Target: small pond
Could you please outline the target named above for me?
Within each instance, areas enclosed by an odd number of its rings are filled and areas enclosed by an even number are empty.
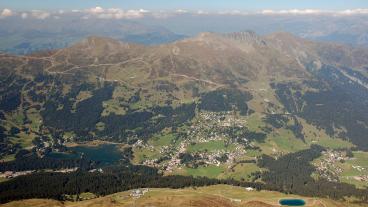
[[[307,203],[304,200],[300,199],[281,199],[279,202],[280,205],[285,206],[303,206]]]

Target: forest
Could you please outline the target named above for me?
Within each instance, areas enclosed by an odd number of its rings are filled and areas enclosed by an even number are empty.
[[[0,203],[16,200],[30,198],[49,198],[62,200],[65,199],[65,195],[78,195],[84,192],[91,192],[98,196],[102,196],[126,190],[145,187],[170,188],[177,188],[201,186],[220,184],[226,184],[245,187],[249,186],[259,190],[270,190],[312,197],[326,197],[338,200],[343,200],[349,197],[355,197],[361,202],[368,202],[368,189],[358,189],[353,185],[342,183],[332,182],[322,179],[315,180],[311,175],[316,169],[310,162],[319,157],[324,149],[323,147],[316,145],[312,145],[311,148],[293,153],[287,154],[276,159],[267,155],[263,155],[257,159],[256,164],[260,167],[268,169],[267,171],[253,173],[252,177],[255,179],[251,182],[237,181],[230,179],[212,179],[204,177],[178,176],[164,176],[154,168],[142,165],[132,165],[129,161],[132,157],[132,151],[128,147],[124,152],[125,156],[118,164],[102,167],[102,171],[90,171],[95,165],[87,160],[78,162],[70,160],[58,161],[54,163],[49,159],[43,160],[42,164],[38,165],[38,161],[33,158],[26,158],[19,154],[21,162],[17,164],[10,162],[0,165],[1,170],[19,170],[48,168],[59,169],[62,167],[70,167],[79,165],[79,170],[67,173],[47,172],[40,171],[29,175],[20,176],[4,182],[0,183]],[[181,162],[189,167],[195,168],[199,163],[196,162],[196,156],[185,153],[179,155]],[[263,182],[257,182],[260,178]]]
[[[309,196],[327,197],[341,200],[351,196],[367,203],[368,189],[356,189],[353,185],[328,181],[323,179],[316,180],[312,177],[315,167],[309,163],[320,156],[324,148],[319,146],[275,158],[265,155],[257,158],[256,165],[269,170],[253,174],[254,182],[245,182],[228,179],[224,180],[185,176],[163,176],[156,169],[144,166],[137,166],[130,164],[132,153],[127,151],[124,158],[117,165],[104,167],[99,171],[89,172],[97,167],[97,163],[82,157],[66,159],[60,159],[47,156],[47,150],[42,156],[36,155],[37,147],[44,148],[43,143],[49,138],[55,143],[62,138],[63,132],[72,131],[77,135],[74,141],[81,142],[97,139],[116,142],[133,144],[139,139],[127,139],[131,137],[138,137],[144,141],[166,128],[177,128],[193,119],[197,109],[216,112],[237,110],[242,116],[252,113],[247,104],[252,98],[251,94],[234,89],[221,89],[200,94],[200,101],[173,106],[169,105],[146,108],[137,110],[129,108],[123,116],[113,113],[102,116],[104,101],[111,99],[115,88],[114,84],[105,84],[98,86],[83,83],[78,85],[72,85],[70,91],[63,95],[61,90],[52,91],[48,94],[27,92],[35,103],[45,101],[45,105],[35,105],[41,113],[43,121],[43,128],[52,138],[46,136],[37,136],[33,141],[35,151],[24,153],[19,146],[10,144],[9,136],[16,137],[22,128],[15,127],[7,128],[0,126],[1,156],[17,151],[16,160],[0,163],[0,171],[14,171],[37,170],[34,174],[19,177],[0,183],[0,202],[29,198],[50,198],[62,200],[68,195],[78,195],[84,192],[90,192],[100,196],[131,189],[145,187],[159,187],[178,188],[219,184],[227,184],[241,186],[251,186],[259,190],[264,189]],[[324,129],[331,135],[338,135],[348,138],[361,149],[368,149],[368,146],[364,138],[368,131],[361,123],[367,123],[367,98],[359,93],[360,86],[350,82],[337,71],[326,66],[318,72],[319,81],[303,82],[306,86],[317,89],[313,91],[305,91],[299,86],[292,83],[272,84],[280,101],[289,113],[266,115],[263,121],[268,124],[263,132],[253,132],[241,127],[224,128],[226,134],[248,148],[248,141],[265,142],[267,130],[283,128],[290,129],[298,139],[304,140],[303,127],[296,116],[301,117],[311,123]],[[12,88],[6,91],[1,91],[1,100],[0,105],[4,112],[0,112],[0,119],[4,119],[4,113],[15,110],[20,104],[20,87],[25,80],[16,80]],[[202,164],[197,154],[181,153],[179,156],[181,163],[194,169]],[[51,80],[47,77],[39,76],[28,87],[43,87],[51,82],[58,87],[62,85],[57,79]],[[92,96],[77,103],[75,101],[80,91],[90,91]],[[66,168],[79,168],[76,172],[63,173],[42,171],[47,170],[57,170]],[[140,102],[140,89],[128,101],[127,105]],[[163,82],[159,87],[160,91],[177,90],[172,86]],[[334,127],[339,127],[348,129],[336,134]],[[104,123],[103,129],[97,129],[96,124],[100,122]],[[326,89],[321,82],[328,82],[332,87]],[[226,155],[218,158],[221,162],[227,160]],[[24,102],[25,107],[31,103]],[[354,75],[353,70],[347,73]],[[43,84],[37,86],[37,81]]]
[[[156,169],[145,166],[123,165],[107,167],[103,169],[103,173],[95,172],[80,171],[69,173],[38,173],[24,176],[20,176],[9,181],[0,183],[0,204],[14,200],[33,198],[49,198],[61,200],[65,199],[65,195],[78,195],[84,192],[91,192],[98,196],[102,196],[131,189],[147,187],[152,188],[177,188],[214,185],[215,184],[227,184],[248,187],[252,187],[258,190],[264,189],[264,185],[260,183],[241,182],[233,180],[223,180],[211,179],[204,177],[200,177],[194,178],[190,176],[163,176],[158,173]]]
[[[55,170],[62,169],[68,169],[77,167],[81,169],[85,169],[86,170],[92,168],[95,164],[93,161],[81,158],[73,159],[59,159],[48,157],[39,158],[37,155],[31,155],[26,157],[21,158],[17,158],[16,160],[5,162],[0,162],[0,172],[11,171],[21,171],[36,170],[51,169]]]
[[[279,100],[285,107],[288,112],[303,118],[308,122],[325,130],[331,137],[342,137],[351,141],[360,149],[364,150],[368,150],[368,144],[365,138],[368,133],[368,129],[363,123],[368,123],[368,116],[366,116],[368,109],[368,98],[365,94],[365,88],[359,84],[352,82],[339,71],[330,66],[325,66],[319,71],[315,73],[320,81],[304,81],[305,88],[310,87],[319,91],[307,91],[302,94],[303,89],[298,85],[292,83],[270,84],[274,88]],[[332,87],[327,87],[322,84],[327,82]],[[345,130],[335,130],[337,129],[347,129]]]
[[[174,108],[170,106],[155,107],[150,109],[147,109],[143,111],[131,112],[125,115],[121,115],[111,114],[108,116],[100,118],[102,122],[105,123],[105,129],[97,134],[102,137],[106,137],[110,140],[118,141],[120,142],[125,141],[126,137],[134,135],[145,139],[154,134],[159,132],[163,129],[167,127],[177,127],[186,122],[190,120],[195,116],[195,112],[196,104],[193,103],[189,104],[184,104]]]
[[[368,189],[358,189],[354,186],[349,184],[328,181],[323,179],[316,180],[312,177],[312,173],[315,171],[315,167],[310,162],[321,156],[321,152],[325,149],[323,147],[316,145],[312,145],[310,149],[308,149],[285,155],[276,159],[264,154],[258,161],[257,165],[263,168],[267,168],[268,170],[261,173],[256,173],[255,178],[260,177],[266,184],[267,188],[281,192],[316,197],[327,197],[340,200],[346,197],[356,197],[363,201],[368,202]]]
[[[241,91],[237,89],[220,89],[218,90],[212,91],[201,95],[201,100],[200,109],[204,110],[217,112],[224,111],[229,111],[236,110],[232,107],[236,107],[237,110],[239,110],[241,115],[248,115],[249,111],[248,109],[247,102],[251,100],[252,99],[252,95],[250,93]]]

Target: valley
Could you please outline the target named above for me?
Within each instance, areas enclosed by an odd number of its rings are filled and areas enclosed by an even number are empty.
[[[242,32],[231,34],[203,33],[195,37],[160,45],[147,46],[119,41],[103,37],[90,37],[71,46],[57,50],[25,56],[2,54],[0,58],[0,127],[1,159],[0,202],[31,198],[48,198],[68,201],[88,193],[98,196],[101,202],[111,202],[112,206],[127,205],[112,202],[110,194],[142,187],[157,188],[187,188],[180,190],[192,196],[194,190],[187,189],[217,184],[238,185],[264,191],[277,191],[287,194],[334,199],[343,202],[355,201],[363,203],[367,201],[368,168],[366,164],[368,144],[367,140],[368,128],[367,124],[368,98],[366,68],[368,64],[368,52],[362,49],[329,43],[319,43],[306,40],[284,33],[277,33],[267,36],[260,36],[252,32]],[[229,199],[243,199],[230,197],[223,200],[224,205],[240,206]],[[49,190],[48,182],[53,183],[55,190]],[[277,205],[274,200],[263,205]],[[34,186],[45,191],[36,193]],[[23,177],[17,175],[28,171]],[[22,190],[16,187],[23,183]],[[198,199],[207,199],[208,194]],[[334,56],[337,50],[340,57]]]

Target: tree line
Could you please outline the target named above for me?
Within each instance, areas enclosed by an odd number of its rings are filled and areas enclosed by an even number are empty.
[[[0,203],[5,203],[15,200],[35,198],[43,198],[63,200],[66,195],[78,195],[84,192],[91,192],[98,196],[102,196],[131,189],[142,188],[182,188],[191,186],[195,187],[219,184],[226,184],[247,187],[252,187],[255,189],[260,190],[264,188],[264,184],[260,183],[243,182],[237,181],[231,179],[225,180],[212,179],[204,177],[199,177],[195,178],[190,176],[163,176],[158,173],[156,169],[145,166],[139,166],[130,165],[126,166],[116,166],[104,168],[103,173],[97,172],[80,171],[68,173],[38,173],[24,176],[20,176],[8,181],[0,183]]]
[[[358,189],[353,185],[337,182],[333,182],[323,179],[314,179],[311,174],[315,171],[315,167],[310,163],[315,159],[321,156],[321,152],[325,149],[323,147],[316,145],[312,145],[310,149],[308,149],[285,155],[276,159],[267,155],[263,155],[258,161],[257,166],[268,169],[268,170],[261,173],[254,173],[255,178],[262,178],[268,189],[286,193],[295,194],[313,197],[326,197],[334,199],[343,200],[347,197],[354,197],[366,202],[368,201],[368,189]]]

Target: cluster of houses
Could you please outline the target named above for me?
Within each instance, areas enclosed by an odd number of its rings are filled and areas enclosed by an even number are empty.
[[[211,141],[215,141],[228,139],[227,128],[235,125],[239,127],[245,127],[246,120],[235,117],[232,112],[199,112],[198,117],[189,128],[185,135],[190,139],[181,142],[177,147],[164,146],[160,147],[160,154],[169,156],[170,160],[158,164],[158,159],[148,159],[143,162],[144,165],[161,168],[163,170],[167,172],[171,172],[182,167],[181,161],[179,158],[179,154],[187,152],[187,148],[189,144],[189,140],[198,143],[206,143]],[[218,158],[227,156],[226,162],[230,164],[235,161],[236,158],[245,154],[244,146],[237,144],[236,149],[230,152],[224,149],[211,152],[197,152],[196,156],[200,158],[202,162],[208,165],[214,165],[218,166],[224,161]],[[139,141],[135,143],[133,147],[141,147],[149,150],[153,147],[139,140]],[[248,140],[245,138],[245,144]]]
[[[317,164],[317,171],[320,177],[322,177],[330,181],[335,181],[335,182],[339,181],[339,177],[343,171],[343,170],[339,165],[339,163],[344,162],[349,159],[352,159],[348,157],[347,157],[343,151],[340,151],[328,150],[322,153],[324,158],[318,163]],[[354,176],[349,176],[357,180],[365,182],[368,182],[368,180],[367,169],[364,167],[356,165],[352,165],[351,167],[356,170],[363,174],[364,175]]]
[[[222,129],[234,126],[242,128],[246,123],[246,119],[241,119],[235,115],[230,111],[228,112],[200,112],[197,119],[190,128],[187,132],[187,136],[199,142],[205,142],[217,140],[221,140],[227,137],[229,135]]]
[[[163,155],[168,155],[170,158],[171,159],[167,162],[162,163],[158,164],[158,159],[148,159],[143,162],[143,164],[149,166],[163,169],[164,170],[167,172],[172,172],[174,169],[175,168],[181,165],[181,161],[179,158],[179,156],[180,154],[185,152],[188,144],[185,140],[184,142],[181,143],[177,149],[172,149],[167,146],[164,146],[160,148],[160,154]]]
[[[165,170],[168,172],[172,172],[174,169],[175,168],[181,165],[181,160],[179,159],[179,155],[182,153],[186,152],[187,147],[189,143],[186,141],[182,141],[184,142],[181,142],[177,152],[175,154],[170,160],[167,164]]]
[[[322,152],[323,158],[317,165],[317,171],[320,177],[327,179],[328,181],[332,181],[336,182],[339,181],[339,176],[343,171],[341,167],[340,168],[338,164],[336,164],[342,161],[344,161],[348,158],[340,151],[329,150]]]
[[[190,127],[187,129],[186,134],[187,140],[182,141],[179,145],[171,146],[160,146],[159,153],[163,156],[169,157],[169,160],[161,161],[158,159],[149,158],[144,160],[142,164],[149,166],[158,168],[167,173],[171,173],[177,169],[181,169],[183,165],[180,158],[180,154],[187,153],[187,148],[191,142],[200,143],[207,143],[211,141],[229,140],[229,127],[235,126],[240,127],[245,127],[246,124],[246,120],[238,116],[231,111],[227,112],[210,112],[200,111],[197,117]],[[235,149],[231,151],[224,149],[208,152],[195,152],[196,160],[199,161],[205,165],[214,165],[218,166],[225,162],[230,165],[235,162],[237,158],[243,156],[246,152],[244,148],[244,143],[249,143],[248,145],[252,146],[245,136],[242,144],[234,143],[231,145],[235,145]],[[158,149],[153,146],[140,140],[139,140],[132,146],[135,148],[143,148],[147,150],[155,151]]]
[[[137,199],[144,195],[145,193],[149,192],[149,189],[148,188],[144,188],[142,189],[135,189],[131,191],[130,195],[133,199]]]
[[[237,145],[234,151],[233,151],[228,154],[228,158],[227,163],[231,164],[235,162],[236,158],[238,158],[246,154],[246,150],[245,152],[244,147],[238,145],[238,147]]]

